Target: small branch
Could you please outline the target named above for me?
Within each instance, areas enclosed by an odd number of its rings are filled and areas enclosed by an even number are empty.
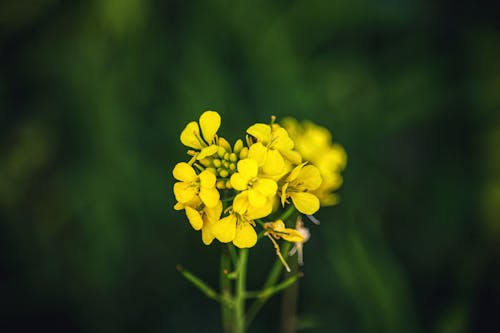
[[[176,268],[183,276],[203,293],[208,297],[218,302],[225,302],[225,301],[214,289],[210,287],[203,281],[187,270],[184,269],[181,265],[177,265]]]
[[[255,291],[247,291],[246,294],[246,298],[268,298],[277,293],[287,288],[293,284],[298,280],[303,277],[303,273],[301,272],[299,273],[294,275],[288,278],[282,282],[274,286],[272,286],[263,290]]]

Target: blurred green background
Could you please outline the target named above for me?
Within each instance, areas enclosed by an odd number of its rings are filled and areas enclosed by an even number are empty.
[[[216,109],[224,118],[220,133],[232,141],[240,137],[251,123],[268,121],[271,115],[309,119],[330,129],[336,141],[345,146],[349,159],[340,193],[341,204],[319,211],[320,226],[309,225],[313,237],[305,246],[305,276],[300,283],[299,326],[303,332],[497,332],[500,328],[500,60],[499,6],[488,6],[486,1],[381,0],[325,1],[188,1],[101,0],[85,1],[21,0],[0,2],[0,305],[0,330],[7,332],[39,331],[45,327],[55,332],[220,332],[219,306],[203,296],[174,270],[178,263],[217,285],[219,245],[203,246],[200,233],[192,230],[182,212],[174,211],[172,167],[186,158],[178,135],[187,122],[196,119],[205,109]],[[250,254],[249,287],[258,289],[275,256],[270,242],[261,242]],[[277,332],[280,325],[280,297],[274,297],[255,321],[250,332]]]

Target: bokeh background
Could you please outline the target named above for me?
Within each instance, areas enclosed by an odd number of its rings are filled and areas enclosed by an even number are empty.
[[[175,265],[180,263],[216,286],[220,246],[205,247],[182,213],[174,211],[171,170],[176,162],[187,159],[178,137],[183,127],[207,109],[215,109],[224,117],[221,132],[232,141],[240,137],[252,122],[267,122],[271,115],[309,119],[331,130],[335,141],[345,146],[349,159],[340,193],[341,204],[319,211],[320,226],[311,226],[312,238],[305,248],[304,276],[299,285],[299,330],[306,332],[498,332],[500,307],[500,61],[499,6],[485,1],[380,0],[326,1],[182,1],[108,0],[104,1],[10,0],[0,2],[0,330],[6,332],[42,331],[65,332],[221,332],[218,305],[202,295],[176,272]],[[249,287],[258,288],[275,257],[271,244],[264,242],[250,252]],[[273,298],[253,324],[251,332],[278,332],[280,325],[280,296]]]

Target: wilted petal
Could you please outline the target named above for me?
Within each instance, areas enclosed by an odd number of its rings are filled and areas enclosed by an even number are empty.
[[[180,181],[187,182],[191,182],[196,181],[198,176],[196,175],[195,171],[188,163],[182,162],[181,163],[177,163],[173,170],[173,174],[174,178]]]
[[[311,215],[318,211],[320,206],[319,199],[314,195],[310,193],[304,192],[292,192],[290,195],[292,199],[294,205],[298,211],[304,214]]]
[[[217,222],[213,225],[212,231],[215,237],[221,242],[226,243],[231,241],[234,239],[236,231],[236,224],[237,220],[234,215],[230,215],[224,218],[223,218]]]
[[[185,128],[181,133],[180,138],[181,141],[185,146],[193,148],[199,150],[204,146],[201,145],[200,138],[200,134],[199,127],[197,123],[198,122],[191,121],[193,122],[188,123]]]
[[[302,242],[304,241],[304,237],[301,233],[294,229],[293,229],[288,228],[284,229],[282,234],[279,235],[285,240],[291,242]]]
[[[209,144],[211,144],[220,126],[221,122],[221,117],[217,112],[213,111],[205,111],[200,117],[199,121],[204,140]]]
[[[234,245],[240,248],[248,248],[252,247],[256,244],[257,240],[257,235],[253,227],[250,223],[240,223],[237,227],[235,236],[233,240]]]
[[[190,207],[185,207],[185,212],[188,219],[191,225],[195,230],[199,230],[201,229],[203,225],[203,221],[201,216],[199,212],[196,210]]]

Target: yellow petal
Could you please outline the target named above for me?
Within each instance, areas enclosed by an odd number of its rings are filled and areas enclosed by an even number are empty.
[[[262,143],[258,142],[249,147],[248,156],[248,158],[255,160],[258,164],[259,166],[263,166],[266,161],[267,157],[267,149]]]
[[[219,201],[220,197],[220,195],[217,189],[215,188],[208,188],[202,187],[200,190],[199,194],[200,198],[207,207],[213,207],[217,205]]]
[[[239,173],[234,173],[231,177],[230,179],[231,185],[233,188],[239,191],[242,191],[247,189],[248,185],[248,179],[244,177]]]
[[[215,237],[221,242],[226,243],[231,241],[234,239],[236,231],[236,224],[237,220],[235,216],[232,214],[220,220],[213,225],[212,231]]]
[[[302,161],[302,157],[300,153],[294,150],[280,150],[280,151],[284,158],[288,160],[295,165],[300,164]]]
[[[252,189],[248,190],[248,198],[250,205],[256,207],[260,207],[266,204],[267,200],[267,197],[255,189]]]
[[[319,199],[314,195],[310,193],[304,192],[292,192],[290,195],[292,199],[294,205],[298,211],[304,214],[311,215],[318,211],[320,206]]]
[[[216,145],[212,145],[208,147],[206,147],[201,149],[200,153],[197,155],[197,159],[200,160],[213,155],[216,153],[217,153],[219,147]]]
[[[257,235],[253,227],[250,223],[240,223],[237,227],[235,236],[233,240],[234,245],[240,248],[248,248],[252,247],[256,244],[257,240]]]
[[[271,140],[271,128],[268,124],[258,123],[251,126],[247,129],[247,133],[253,136],[254,137],[259,141],[263,142],[265,144],[269,143]]]
[[[309,190],[314,190],[318,188],[321,184],[322,180],[319,169],[316,167],[312,165],[308,165],[303,168],[302,169],[300,173],[299,178],[303,185]]]
[[[222,212],[223,206],[221,201],[219,200],[217,204],[213,207],[205,207],[204,210],[205,211],[207,220],[211,222],[211,223],[216,222],[219,220]]]
[[[205,111],[200,117],[199,121],[204,140],[209,144],[211,144],[220,126],[221,122],[221,117],[217,112],[213,111]]]
[[[182,162],[181,163],[177,163],[173,170],[173,174],[174,178],[180,181],[187,182],[191,182],[196,181],[198,176],[196,175],[195,171],[188,163]]]
[[[287,181],[290,182],[291,182],[297,178],[301,171],[303,167],[307,162],[305,162],[295,167],[290,173],[287,178]]]
[[[201,229],[203,225],[203,221],[201,216],[199,212],[196,210],[190,207],[185,207],[185,212],[188,219],[191,225],[195,230],[199,230]]]
[[[267,197],[271,197],[275,195],[277,190],[277,184],[274,180],[270,179],[263,178],[259,178],[254,187],[254,188],[262,194]]]
[[[263,167],[263,171],[267,174],[272,175],[281,173],[285,167],[285,163],[283,158],[281,154],[277,150],[269,149],[267,154],[267,158]]]
[[[201,172],[199,176],[200,180],[200,185],[201,187],[210,188],[214,188],[215,186],[216,181],[216,177],[212,172],[208,170],[205,170]]]
[[[213,228],[214,222],[209,221],[207,218],[204,218],[204,221],[202,229],[202,240],[205,245],[210,245],[215,237],[213,233]]]
[[[197,194],[197,189],[191,186],[187,183],[182,182],[178,182],[174,184],[174,189],[173,187],[175,198],[176,196],[176,200],[182,203],[186,203],[192,200]]]
[[[304,240],[304,236],[294,229],[287,228],[285,229],[284,229],[282,234],[280,234],[281,237],[287,241],[292,242],[303,242]]]
[[[180,138],[181,141],[185,146],[193,148],[199,150],[203,147],[201,144],[200,140],[200,136],[199,127],[197,123],[193,121],[193,122],[188,123],[185,128],[181,133]]]
[[[249,180],[256,177],[258,173],[258,162],[252,159],[248,158],[247,159],[241,160],[238,162],[237,167],[238,171],[241,175],[243,177]]]
[[[233,201],[233,210],[241,215],[245,214],[249,208],[249,204],[248,191],[244,191],[236,196]]]
[[[274,148],[279,150],[281,151],[285,151],[292,150],[294,146],[294,142],[293,141],[289,136],[285,129],[281,127],[276,127],[273,132],[273,134]]]
[[[246,217],[251,220],[267,217],[272,212],[273,206],[273,201],[271,200],[266,200],[265,204],[259,207],[253,206],[249,206],[246,213]]]

